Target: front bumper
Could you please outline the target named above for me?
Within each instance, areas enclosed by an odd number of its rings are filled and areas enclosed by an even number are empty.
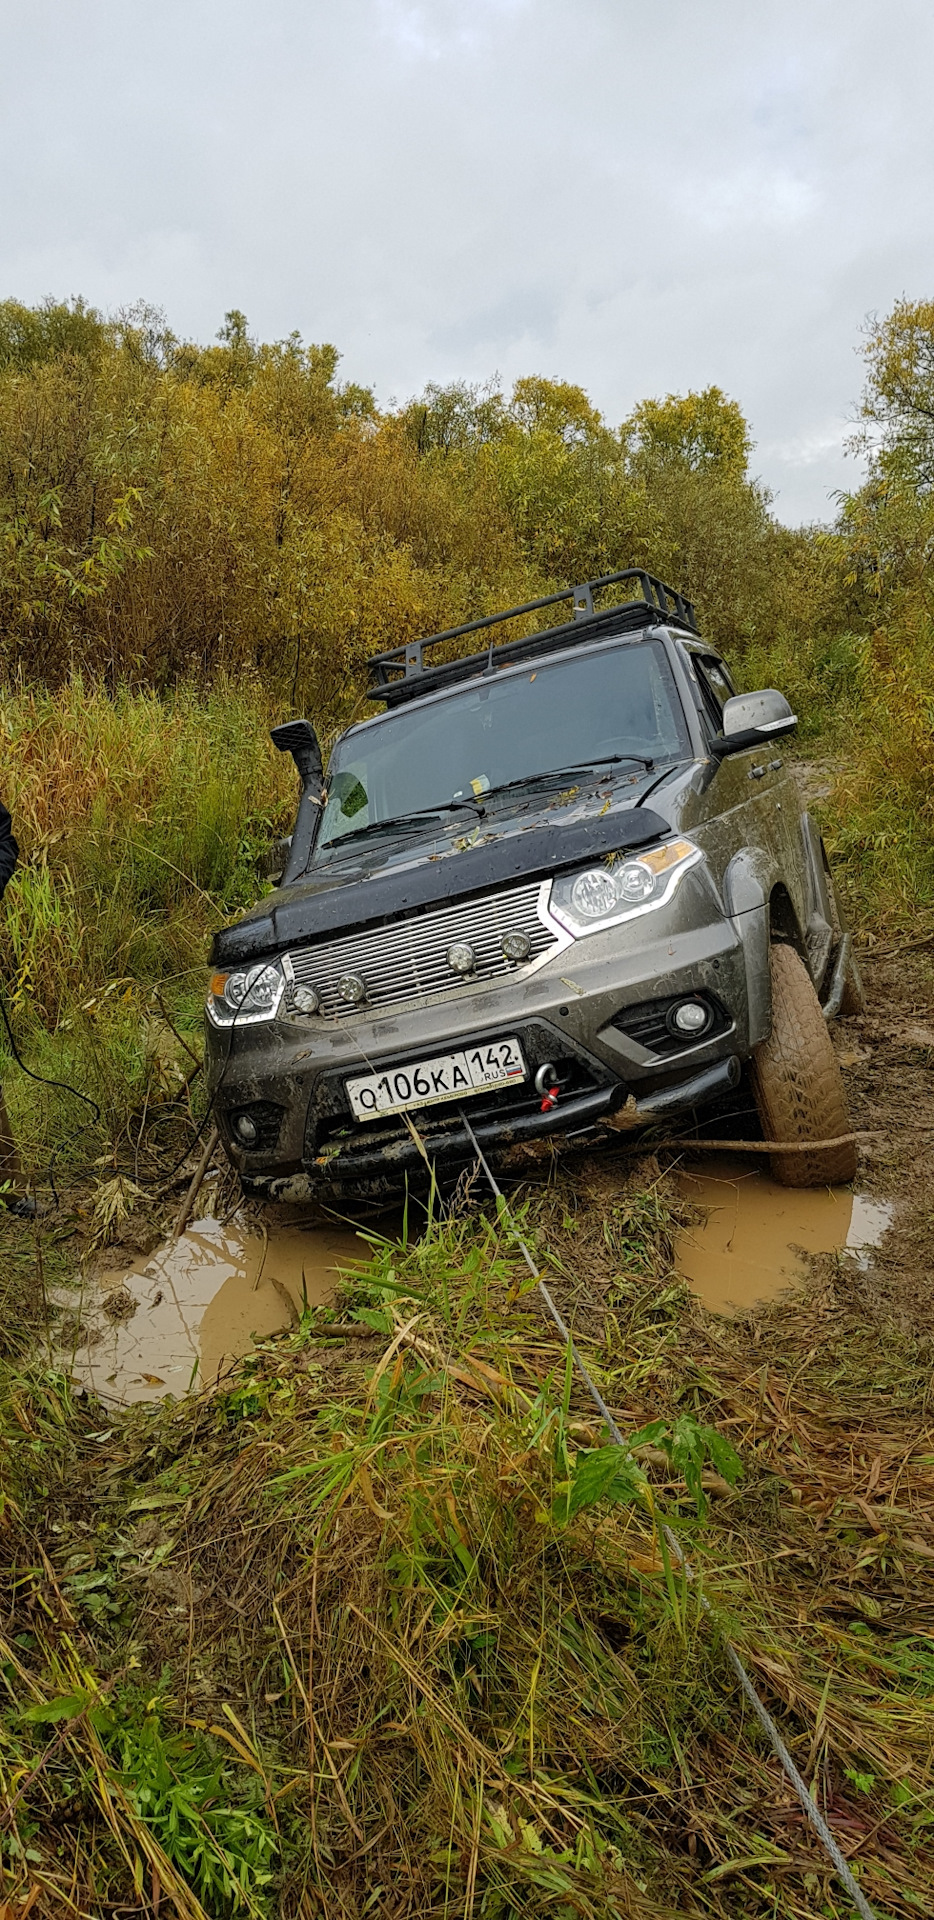
[[[482,984],[470,982],[387,1009],[350,1012],[340,1018],[281,1014],[275,1021],[229,1032],[207,1023],[207,1067],[219,1127],[229,1154],[245,1181],[278,1197],[398,1185],[405,1169],[423,1162],[420,1148],[402,1115],[354,1121],[345,1092],[345,1080],[368,1071],[384,1071],[510,1035],[518,1036],[529,1072],[523,1085],[474,1094],[464,1105],[481,1145],[494,1154],[541,1135],[584,1141],[633,1095],[638,1107],[663,1092],[692,1088],[716,1063],[746,1058],[749,1051],[746,970],[740,923],[723,914],[701,875],[689,874],[672,906],[624,927],[588,934],[535,968]],[[455,1101],[418,1110],[411,1115],[430,1157],[446,1168],[466,1163],[472,1155]],[[658,1041],[664,1025],[650,1015],[674,997],[703,993],[718,1012],[712,1030],[698,1041]],[[543,1112],[533,1075],[546,1062],[558,1067],[558,1106]],[[257,1118],[256,1140],[248,1151],[234,1134],[234,1121],[246,1111]]]

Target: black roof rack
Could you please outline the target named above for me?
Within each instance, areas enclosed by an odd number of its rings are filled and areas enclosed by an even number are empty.
[[[390,706],[436,690],[440,686],[490,670],[496,665],[516,662],[615,630],[635,630],[658,620],[698,633],[692,601],[641,568],[631,568],[580,583],[547,596],[377,654],[368,663],[372,677],[367,697],[384,701]],[[493,639],[485,652],[426,665],[425,650],[568,601],[572,602],[572,620],[555,627],[539,629],[517,640],[494,646]],[[641,596],[595,610],[594,595],[607,587],[629,581],[638,583]]]

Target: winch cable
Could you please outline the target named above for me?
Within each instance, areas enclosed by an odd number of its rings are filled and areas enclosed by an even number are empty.
[[[832,1832],[813,1799],[777,1727],[733,1644],[720,1628],[712,1604],[701,1590],[696,1590],[700,1606],[716,1626],[729,1663],[745,1697],[779,1761],[808,1822],[834,1866],[842,1884],[862,1920],[877,1920],[876,1914],[861,1891]],[[572,1335],[514,1221],[507,1202],[482,1151],[463,1107],[459,1106],[460,1117],[495,1199],[505,1216],[544,1305],[614,1443],[625,1449],[628,1444],[583,1360]],[[690,1581],[695,1579],[694,1570],[669,1524],[659,1522],[671,1556]]]

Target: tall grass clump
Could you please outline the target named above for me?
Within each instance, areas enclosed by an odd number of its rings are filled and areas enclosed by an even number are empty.
[[[18,685],[0,692],[0,730],[4,739],[5,793],[22,853],[3,905],[2,977],[23,1054],[41,1073],[72,1080],[102,1105],[105,1144],[150,1084],[155,1092],[166,1060],[167,1023],[180,1027],[197,1053],[197,1021],[209,935],[224,918],[250,903],[260,889],[255,863],[274,835],[288,827],[295,775],[267,739],[272,712],[257,684],[184,685],[167,695],[123,686],[111,694],[77,675],[56,691]],[[27,1151],[66,1141],[77,1119],[74,1102],[13,1075],[7,1085]]]

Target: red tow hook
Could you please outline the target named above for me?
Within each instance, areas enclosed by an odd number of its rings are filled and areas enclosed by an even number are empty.
[[[542,1100],[540,1111],[546,1113],[556,1107],[558,1100],[559,1090],[557,1086],[550,1088]]]
[[[538,1068],[534,1078],[535,1091],[541,1096],[541,1113],[549,1113],[557,1104],[559,1093],[559,1084],[553,1084],[557,1079],[557,1072],[553,1063],[547,1062]]]

